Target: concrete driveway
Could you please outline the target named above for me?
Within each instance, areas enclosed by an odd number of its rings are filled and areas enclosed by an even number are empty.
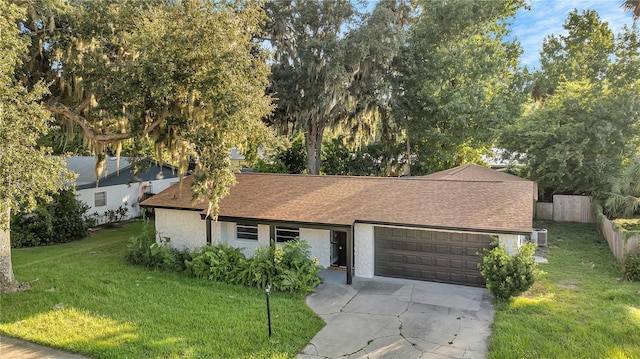
[[[307,304],[328,323],[311,341],[297,359],[337,358],[400,358],[404,359],[419,358],[485,358],[494,309],[490,302],[491,298],[487,289],[428,282],[377,277],[372,279],[354,278],[352,287],[344,284],[344,272],[324,271],[325,282],[307,298]]]

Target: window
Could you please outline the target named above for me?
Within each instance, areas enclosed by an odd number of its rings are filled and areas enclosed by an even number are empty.
[[[290,241],[294,239],[299,236],[299,229],[297,228],[275,227],[276,238],[276,242],[279,243]]]
[[[258,240],[258,227],[257,225],[245,224],[236,224],[236,228],[237,238],[239,239],[254,240]]]
[[[96,192],[94,195],[94,207],[106,206],[106,192]]]

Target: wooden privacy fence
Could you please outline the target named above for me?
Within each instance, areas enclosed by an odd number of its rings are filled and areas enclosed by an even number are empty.
[[[551,220],[559,222],[570,222],[591,223],[595,223],[595,219],[593,215],[592,206],[592,198],[587,196],[567,195],[553,195],[553,203],[540,202],[536,203],[536,219],[547,220]]]
[[[625,234],[615,227],[613,223],[602,215],[598,223],[600,231],[607,241],[616,259],[620,261],[626,252],[638,252],[640,241],[640,234],[636,234],[625,236]]]

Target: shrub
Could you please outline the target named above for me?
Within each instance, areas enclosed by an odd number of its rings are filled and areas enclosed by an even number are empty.
[[[276,276],[274,282],[274,287],[279,290],[283,291],[307,293],[313,291],[321,281],[319,274],[321,270],[316,259],[311,257],[310,246],[306,241],[295,239],[295,240],[286,242],[280,247],[276,247],[274,253],[274,264],[276,271]]]
[[[310,245],[306,242],[297,238],[280,246],[259,247],[252,258],[247,260],[245,266],[239,274],[239,278],[245,285],[263,288],[268,284],[274,289],[282,291],[306,293],[313,291],[321,281],[319,274],[321,270],[316,258],[311,258]]]
[[[77,200],[73,191],[68,189],[54,194],[50,203],[39,201],[35,210],[30,213],[17,213],[11,217],[11,245],[15,248],[68,242],[83,237],[87,234],[88,224],[85,220],[86,213],[89,207],[85,204]]]
[[[247,260],[244,266],[239,273],[239,282],[245,285],[261,288],[264,288],[268,282],[273,286],[275,275],[275,266],[274,262],[275,246],[262,246],[257,248],[253,256]]]
[[[145,266],[149,268],[179,271],[184,271],[186,268],[186,261],[192,259],[188,251],[180,251],[168,245],[170,239],[166,237],[156,240],[156,235],[155,230],[151,222],[146,222],[141,233],[130,240],[129,249],[125,258],[129,262],[133,264]]]
[[[628,252],[623,256],[622,265],[622,269],[625,279],[632,281],[640,281],[640,253],[636,253]]]
[[[207,245],[191,255],[193,259],[186,261],[186,270],[187,274],[195,277],[228,283],[241,283],[238,275],[245,265],[246,259],[239,249],[231,247],[225,244],[220,244],[215,246]]]
[[[528,290],[534,282],[534,275],[535,263],[533,257],[535,250],[535,244],[531,243],[527,243],[522,246],[515,255],[511,256],[507,254],[503,246],[501,246],[494,242],[494,248],[490,249],[484,249],[481,255],[481,260],[479,264],[480,272],[485,279],[487,288],[494,296],[496,300],[501,301],[509,300],[512,296],[516,296]]]

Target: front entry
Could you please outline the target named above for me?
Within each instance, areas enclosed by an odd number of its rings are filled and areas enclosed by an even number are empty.
[[[345,267],[347,264],[347,247],[346,249],[347,232],[339,231],[331,231],[331,267]]]

